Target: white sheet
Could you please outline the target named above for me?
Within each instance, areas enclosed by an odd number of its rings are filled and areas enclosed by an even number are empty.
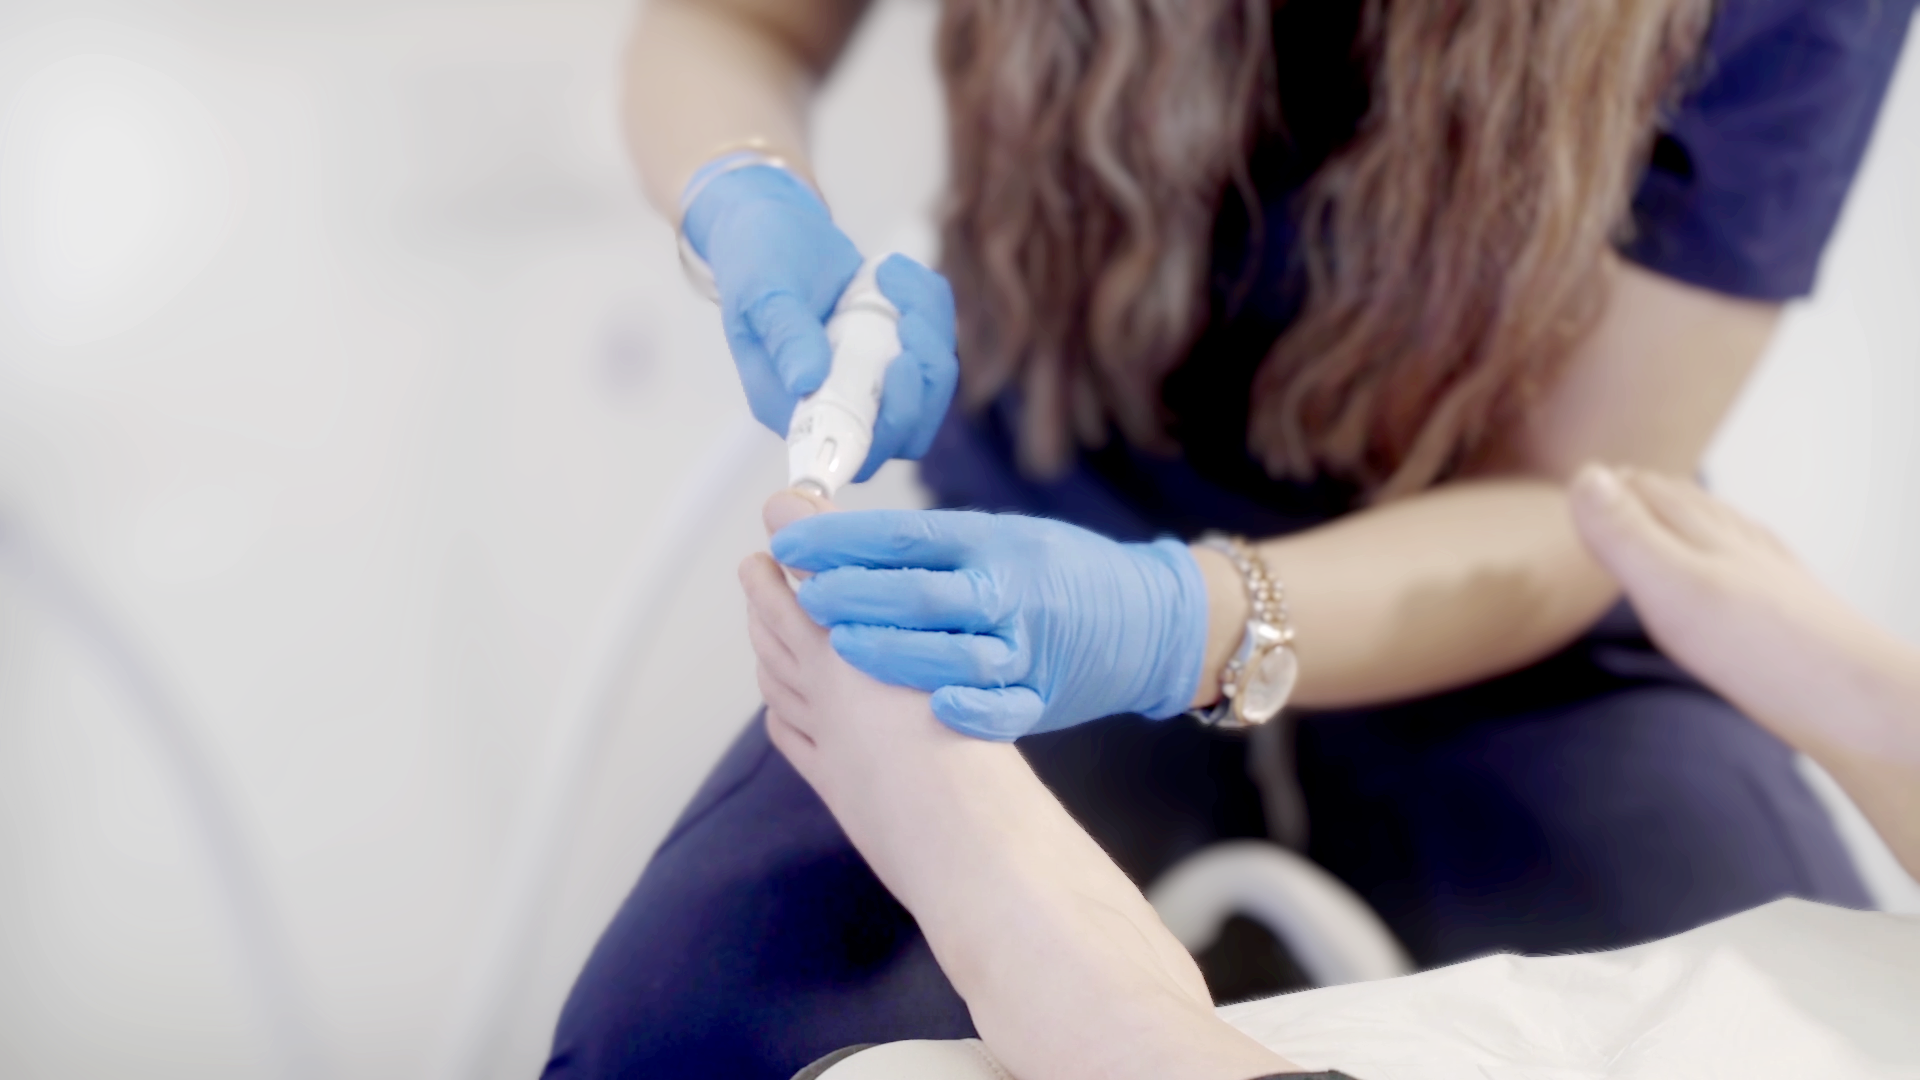
[[[1494,956],[1404,978],[1321,989],[1224,1007],[1223,1018],[1308,1068],[1339,1068],[1362,1080],[1733,1080],[1920,1079],[1920,918],[1840,909],[1785,899],[1670,939],[1616,952],[1537,958]],[[822,1080],[998,1080],[1003,1075],[975,1045],[902,1043],[856,1055],[827,1072]]]
[[[1473,1080],[1685,1077],[1798,1080],[1815,1077],[1920,1077],[1920,919],[1850,911],[1794,900],[1784,900],[1660,942],[1609,953],[1539,958],[1495,956],[1401,979],[1313,991],[1223,1008],[1222,1017],[1305,1066],[1348,1070],[1364,1080]]]

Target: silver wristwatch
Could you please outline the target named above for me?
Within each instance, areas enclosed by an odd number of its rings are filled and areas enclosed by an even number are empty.
[[[1197,544],[1225,555],[1241,575],[1249,601],[1249,616],[1238,651],[1226,663],[1219,676],[1221,700],[1192,714],[1206,726],[1230,730],[1248,729],[1270,721],[1285,707],[1297,682],[1298,666],[1283,586],[1253,549],[1241,538],[1207,533]]]

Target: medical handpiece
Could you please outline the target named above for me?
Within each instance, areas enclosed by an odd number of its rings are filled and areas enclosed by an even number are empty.
[[[833,358],[829,376],[820,388],[800,402],[792,416],[787,437],[790,486],[829,499],[860,470],[870,450],[888,364],[901,352],[897,329],[900,313],[879,290],[874,275],[880,259],[868,260],[843,292],[826,327]]]

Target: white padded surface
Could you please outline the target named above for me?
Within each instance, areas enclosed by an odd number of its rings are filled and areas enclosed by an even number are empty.
[[[1323,989],[1223,1008],[1222,1017],[1307,1067],[1343,1069],[1364,1080],[1587,1080],[1591,1078],[1788,1080],[1920,1077],[1920,919],[1783,900],[1667,940],[1616,952],[1541,958],[1494,956],[1395,980]]]
[[[1920,1080],[1920,917],[1842,910],[1797,900],[1783,900],[1667,940],[1616,952],[1554,957],[1493,956],[1418,975],[1314,990],[1221,1008],[1222,1017],[1308,1069],[1338,1068],[1362,1080],[1819,1080]],[[893,1043],[857,1055],[829,1071],[822,1080],[1004,1080],[979,1043]]]
[[[1315,986],[1331,986],[1393,977],[1411,972],[1414,966],[1378,915],[1346,885],[1310,860],[1267,841],[1242,840],[1216,843],[1181,861],[1148,889],[1147,897],[1167,927],[1187,950],[1197,953],[1216,941],[1225,921],[1235,913],[1250,916],[1278,935]]]
[[[820,1080],[1014,1080],[994,1060],[978,1039],[950,1041],[919,1040],[890,1043],[864,1050],[842,1061],[822,1074]]]

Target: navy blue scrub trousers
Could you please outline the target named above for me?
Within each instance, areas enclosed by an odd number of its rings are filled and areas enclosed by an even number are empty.
[[[1790,751],[1656,653],[1624,606],[1563,653],[1514,675],[1402,706],[1303,716],[1295,753],[1311,824],[1310,855],[1368,899],[1422,965],[1438,965],[1494,950],[1545,952],[1619,947],[1660,937],[1787,895],[1864,908],[1868,899],[1824,811],[1796,774]],[[816,1058],[850,1044],[973,1035],[966,1009],[936,965],[912,918],[882,887],[813,793],[768,741],[757,716],[732,746],[661,846],[586,964],[561,1017],[546,1077],[783,1080]],[[1117,717],[1020,743],[1039,775],[1136,882],[1145,883],[1180,857],[1216,840],[1265,834],[1258,793],[1247,777],[1245,740],[1205,731],[1189,721]]]

